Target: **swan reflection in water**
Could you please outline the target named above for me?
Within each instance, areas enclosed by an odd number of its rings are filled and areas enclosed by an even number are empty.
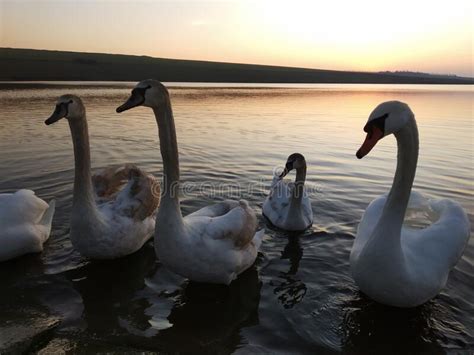
[[[440,336],[437,332],[434,320],[444,318],[449,312],[445,306],[434,300],[415,308],[400,308],[383,305],[371,300],[360,292],[357,292],[352,300],[343,305],[344,318],[341,325],[342,337],[342,351],[349,353],[365,353],[369,347],[371,353],[398,354],[407,353],[420,354],[444,354],[443,346],[436,341]],[[462,348],[464,344],[459,344]]]
[[[67,276],[72,283],[75,290],[81,295],[84,308],[82,319],[86,323],[87,331],[98,336],[106,336],[116,333],[120,328],[119,315],[128,312],[128,306],[137,291],[144,287],[144,279],[155,266],[155,258],[153,246],[149,243],[137,252],[123,258],[104,261],[92,261],[80,268],[67,272]]]
[[[92,261],[79,268],[61,274],[33,277],[31,286],[29,282],[21,289],[26,290],[25,303],[35,307],[48,307],[52,323],[57,324],[54,332],[56,340],[47,345],[46,351],[64,351],[64,346],[78,347],[89,352],[110,350],[123,351],[131,350],[156,351],[170,349],[181,351],[230,352],[235,350],[245,342],[240,329],[259,324],[258,313],[261,285],[255,265],[238,277],[230,286],[192,283],[168,271],[156,261],[152,244],[148,243],[138,252],[124,258],[108,261]],[[21,310],[12,310],[15,316],[26,317]],[[0,307],[0,313],[11,314],[4,310]],[[30,322],[36,321],[30,312]]]
[[[281,254],[281,259],[289,259],[290,263],[290,269],[286,272],[280,271],[278,276],[281,282],[275,281],[270,281],[271,286],[276,286],[274,289],[274,294],[277,295],[280,302],[284,308],[291,308],[302,301],[307,291],[307,286],[297,275],[299,265],[303,255],[303,249],[300,245],[299,237],[296,235],[288,235],[288,242]]]
[[[141,345],[154,349],[158,346],[164,349],[173,349],[186,352],[190,351],[197,352],[201,351],[226,352],[235,350],[243,341],[239,331],[243,328],[258,324],[258,313],[261,285],[255,265],[242,274],[228,286],[190,282],[168,271],[160,265],[152,277],[146,280],[147,287],[137,293],[129,314],[120,316],[120,325],[129,333],[141,337]]]

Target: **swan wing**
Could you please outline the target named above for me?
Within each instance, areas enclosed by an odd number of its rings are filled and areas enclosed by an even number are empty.
[[[308,196],[306,191],[305,189],[302,204],[302,210],[303,216],[309,224],[312,224],[313,220],[313,213],[311,203],[311,201]]]
[[[470,224],[466,213],[458,203],[447,199],[438,200],[428,199],[415,191],[412,191],[408,205],[408,209],[424,210],[431,209],[438,217],[436,221],[425,228],[419,229],[412,228],[405,225],[402,227],[401,244],[405,255],[417,265],[430,265],[431,270],[437,270],[444,274],[452,268],[460,258],[469,238]],[[387,199],[387,194],[372,201],[365,211],[358,228],[356,238],[351,253],[351,263],[355,261],[371,235],[380,218]]]
[[[366,209],[363,214],[360,222],[358,226],[355,240],[352,247],[350,257],[350,261],[351,265],[357,261],[360,254],[370,237],[382,214],[383,209],[387,200],[388,194],[385,194],[375,199],[370,203]]]
[[[136,167],[132,167],[128,172],[129,179],[127,183],[117,195],[112,207],[115,211],[122,215],[137,221],[142,221],[154,215],[159,205],[160,199],[160,187],[159,183],[153,175],[147,173]]]
[[[37,197],[34,192],[30,190],[23,189],[17,191],[14,193],[8,193],[0,194],[0,228],[12,225],[27,223],[38,224],[48,208],[48,204],[43,200]]]
[[[381,216],[388,197],[388,192],[378,197],[371,202],[366,209],[362,217],[357,230],[357,235],[356,239],[358,239],[360,243],[364,244],[371,235]],[[410,197],[408,204],[408,209],[421,209],[425,208],[428,200],[419,193],[412,191]]]
[[[358,255],[367,242],[382,215],[382,213],[388,197],[388,193],[387,193],[378,197],[371,202],[366,209],[363,214],[357,230],[356,238],[351,253],[351,258],[356,255]],[[408,207],[414,209],[414,208],[419,209],[424,205],[425,205],[427,200],[420,194],[412,190],[410,197]]]
[[[105,168],[95,173],[92,178],[93,187],[97,197],[101,199],[109,199],[115,196],[117,192],[119,192],[129,180],[130,173],[132,169],[138,169],[135,165],[131,164],[127,164],[123,165],[113,165]]]
[[[293,192],[295,188],[293,181],[288,183],[282,180],[278,180],[272,187],[263,205],[262,210],[265,217],[269,219],[274,226],[287,230],[303,230],[309,227],[313,221],[313,213],[310,200],[306,191],[306,189],[304,190],[302,200],[300,205],[292,205]]]
[[[208,206],[202,208],[188,215],[188,217],[197,217],[201,216],[210,217],[216,217],[224,215],[232,209],[240,206],[239,202],[234,200],[225,200],[225,201]]]
[[[42,241],[44,242],[49,238],[51,231],[52,227],[52,223],[55,211],[56,206],[56,202],[54,199],[49,202],[49,206],[48,207],[41,218],[39,222],[39,226],[42,236]]]
[[[234,247],[241,249],[250,243],[254,237],[257,226],[257,220],[254,212],[245,200],[239,201],[224,201],[215,205],[204,208],[186,217],[186,221],[192,225],[194,221],[199,225],[201,230],[199,234],[213,240],[231,241]],[[217,212],[224,212],[221,215],[217,215]]]
[[[468,242],[470,234],[470,225],[468,217],[461,205],[454,201],[447,199],[425,199],[426,207],[430,208],[439,218],[424,229],[416,229],[404,227],[402,231],[402,244],[405,248],[404,252],[411,256],[416,263],[422,263],[426,265],[431,265],[430,270],[437,270],[442,274],[446,276],[449,271],[459,260]]]
[[[282,180],[278,180],[274,185],[272,181],[272,186],[270,190],[269,194],[264,202],[262,210],[264,215],[272,222],[272,224],[278,227],[283,225],[286,220],[289,210],[291,194],[291,188],[288,183]],[[275,183],[275,177],[274,180]]]
[[[51,201],[49,205],[41,199],[35,196],[34,192],[30,190],[20,190],[11,194],[0,194],[0,261],[8,260],[28,253],[39,252],[43,249],[43,243],[49,238],[55,207],[55,200]]]
[[[105,169],[107,175],[115,182],[105,186],[109,186],[107,198],[98,198],[97,203],[98,215],[92,223],[77,224],[76,234],[71,236],[75,247],[82,255],[95,259],[110,259],[124,256],[139,250],[147,240],[152,237],[155,224],[155,215],[159,202],[160,191],[159,184],[154,177],[131,164],[126,164],[125,166]],[[116,192],[109,192],[121,185],[123,186]],[[125,184],[121,183],[126,178]]]

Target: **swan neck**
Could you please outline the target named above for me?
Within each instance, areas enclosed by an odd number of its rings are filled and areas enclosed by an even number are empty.
[[[166,93],[164,102],[158,107],[153,108],[158,126],[161,153],[163,162],[163,186],[162,191],[160,212],[164,211],[168,212],[173,211],[178,217],[182,217],[179,204],[179,180],[180,176],[179,165],[179,160],[175,125],[170,100]]]
[[[85,114],[82,117],[70,118],[68,120],[73,141],[75,164],[74,190],[73,195],[73,208],[82,207],[91,208],[95,207],[95,202],[91,179],[91,167],[90,150],[88,128],[87,120]]]
[[[304,191],[304,185],[306,177],[306,172],[307,168],[306,163],[301,167],[296,169],[296,177],[294,182],[295,186],[292,197],[292,205],[296,205],[301,203],[303,197]]]
[[[391,189],[386,202],[381,220],[385,222],[390,221],[392,224],[392,228],[397,228],[397,234],[400,236],[402,226],[410,196],[416,171],[419,147],[418,132],[417,126],[415,120],[411,119],[407,125],[401,130],[395,134],[397,141],[398,150],[396,171]]]

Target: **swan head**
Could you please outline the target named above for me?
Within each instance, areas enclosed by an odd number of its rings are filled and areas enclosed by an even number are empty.
[[[283,171],[279,176],[279,178],[282,178],[286,176],[291,170],[295,169],[297,170],[306,167],[306,163],[305,159],[303,155],[299,153],[292,153],[287,159],[284,170]]]
[[[364,130],[367,134],[366,139],[356,154],[357,158],[361,159],[370,152],[380,139],[391,134],[396,134],[406,126],[410,121],[414,119],[414,115],[409,106],[405,103],[398,101],[388,101],[380,104],[372,111],[364,128]]]
[[[167,90],[163,84],[156,80],[152,79],[148,79],[139,82],[132,91],[130,96],[127,101],[116,109],[117,114],[122,112],[138,106],[143,106],[147,107],[156,108],[162,106],[165,101],[169,95]]]
[[[85,114],[85,108],[80,98],[74,95],[62,95],[62,96],[58,98],[54,112],[51,115],[45,122],[46,126],[52,124],[60,120],[61,118],[74,119],[82,118]]]

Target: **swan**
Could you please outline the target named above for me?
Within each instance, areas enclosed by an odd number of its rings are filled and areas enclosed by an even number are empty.
[[[43,243],[47,241],[50,235],[53,217],[55,210],[55,200],[51,200],[49,204],[35,195],[33,191],[25,189],[21,189],[13,193],[4,193],[0,194],[0,262],[15,258],[24,254],[40,252],[43,250]]]
[[[391,191],[371,202],[362,217],[350,256],[350,269],[355,282],[362,291],[377,302],[398,307],[414,307],[424,303],[437,295],[447,282],[448,274],[460,258],[469,239],[470,227],[467,215],[459,204],[447,199],[437,200],[425,198],[421,194],[411,191],[416,170],[419,146],[417,125],[413,113],[407,104],[397,101],[389,101],[378,105],[370,115],[364,130],[368,135],[356,155],[360,159],[370,152],[378,141],[387,135],[394,134],[398,145],[398,156],[397,167]],[[407,207],[429,211],[437,216],[437,220],[425,228],[417,229],[403,225]]]
[[[169,94],[165,86],[155,80],[144,80],[137,84],[128,100],[115,111],[119,113],[140,105],[152,108],[157,122],[164,171],[161,204],[157,217],[155,233],[155,250],[160,261],[169,269],[175,273],[196,282],[224,284],[228,285],[241,273],[254,264],[264,233],[263,229],[257,232],[257,219],[255,213],[245,200],[235,201],[227,200],[201,209],[183,218],[180,210],[179,189],[179,170],[178,149],[174,121]]]
[[[45,121],[46,125],[52,124],[65,117],[68,121],[73,141],[75,164],[75,171],[72,212],[70,226],[70,237],[74,247],[84,256],[93,259],[111,259],[120,257],[136,252],[153,234],[155,219],[155,212],[159,204],[159,185],[155,178],[131,164],[110,167],[91,177],[90,151],[88,129],[85,108],[80,98],[73,95],[63,95],[58,100],[53,114]]]
[[[264,202],[262,210],[265,217],[275,226],[283,230],[290,231],[301,231],[305,230],[311,226],[313,222],[313,214],[310,201],[304,188],[307,167],[305,159],[303,155],[295,152],[288,157],[284,170],[280,175],[274,174],[269,194]],[[285,182],[282,178],[294,169],[296,170],[296,177],[294,183]]]

